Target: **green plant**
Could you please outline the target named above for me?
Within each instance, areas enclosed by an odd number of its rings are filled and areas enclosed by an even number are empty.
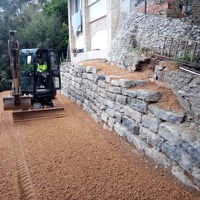
[[[177,65],[180,66],[181,66],[182,62],[183,61],[179,58],[177,58],[174,60]]]
[[[142,49],[138,46],[136,46],[133,50],[137,53],[141,53]]]
[[[186,61],[190,62],[191,60],[191,55],[187,53],[184,53],[182,57],[183,60]]]

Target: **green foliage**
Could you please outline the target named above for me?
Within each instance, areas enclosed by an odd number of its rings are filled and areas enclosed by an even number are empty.
[[[31,0],[0,0],[0,46],[1,44],[0,53],[0,91],[4,90],[8,90],[11,86],[11,73],[9,59],[8,46],[7,48],[9,34],[9,30],[17,30],[17,38],[20,43],[20,48],[50,48],[54,49],[60,53],[66,55],[67,48],[68,42],[68,33],[67,18],[68,20],[67,11],[67,0],[53,0],[49,1],[45,0],[39,0],[39,5],[31,4],[24,4]],[[44,10],[41,10],[42,6],[44,6]]]
[[[183,58],[176,58],[175,63],[176,61],[177,65],[181,66],[179,65],[181,65],[183,61],[191,62],[191,55],[188,53],[184,53],[182,57]]]
[[[175,62],[178,66],[181,66],[182,62],[183,61],[179,58],[177,58],[176,57]]]
[[[64,23],[68,24],[68,15],[67,0],[51,0],[51,1],[46,3],[44,6],[44,10],[45,14],[47,14],[49,16],[54,15],[56,13],[61,20],[61,22],[66,22]]]
[[[191,55],[187,53],[184,53],[183,58],[184,61],[186,61],[190,62],[191,60]]]
[[[20,28],[18,32],[19,32],[19,36],[21,43],[21,48],[51,48],[56,50],[59,52],[66,52],[68,40],[66,40],[67,35],[68,37],[68,32],[66,26],[65,26],[61,23],[60,19],[56,14],[52,14],[51,16],[44,15],[43,12],[38,12],[31,16],[31,20],[26,22],[24,27]]]
[[[141,53],[142,49],[140,47],[136,46],[134,49],[135,52],[137,53]]]
[[[137,47],[131,48],[129,49],[128,52],[129,53],[133,52],[137,54],[141,54],[142,50],[139,46],[135,46]]]

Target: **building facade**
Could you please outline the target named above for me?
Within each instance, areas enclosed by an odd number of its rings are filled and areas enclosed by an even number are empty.
[[[141,5],[136,6],[137,0],[73,0],[68,0],[69,31],[69,43],[70,57],[72,62],[78,62],[83,60],[96,59],[103,59],[107,58],[111,45],[111,43],[115,35],[117,24],[118,26],[118,18],[120,13],[133,11],[142,13],[158,15],[165,17],[178,18],[183,18],[184,14],[182,8],[177,8],[176,0],[153,0],[143,1]],[[192,18],[194,22],[199,22],[200,17],[199,12],[199,5],[198,0],[194,0],[192,7],[193,13]]]
[[[94,59],[99,59],[106,58],[109,49],[111,45],[111,42],[115,34],[116,29],[118,21],[118,17],[121,12],[129,12],[135,9],[136,0],[100,0],[68,0],[68,5],[69,27],[69,31],[70,51],[71,61],[76,62],[83,60]]]

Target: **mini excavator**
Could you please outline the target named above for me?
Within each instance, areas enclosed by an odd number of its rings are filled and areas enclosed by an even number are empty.
[[[58,103],[58,99],[56,98],[57,90],[61,89],[61,81],[59,67],[59,60],[57,54],[51,49],[41,49],[37,48],[31,49],[19,49],[19,43],[16,39],[16,30],[10,30],[9,33],[8,47],[9,53],[10,63],[12,74],[12,89],[10,95],[3,97],[3,104],[4,110],[12,110],[13,118],[13,122],[28,120],[44,118],[59,117],[64,117],[64,108]],[[38,72],[38,57],[43,58],[43,62],[46,64],[47,68],[44,72]]]

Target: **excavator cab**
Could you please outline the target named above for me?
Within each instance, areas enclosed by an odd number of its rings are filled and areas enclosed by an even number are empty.
[[[57,90],[61,88],[61,83],[59,67],[59,60],[57,55],[53,50],[49,49],[22,49],[20,52],[20,79],[21,91],[22,95],[29,94],[33,95],[33,101],[41,101],[39,102],[49,101],[54,98],[56,94],[56,90]],[[45,66],[45,70],[43,71],[39,70],[39,63],[43,66]]]

